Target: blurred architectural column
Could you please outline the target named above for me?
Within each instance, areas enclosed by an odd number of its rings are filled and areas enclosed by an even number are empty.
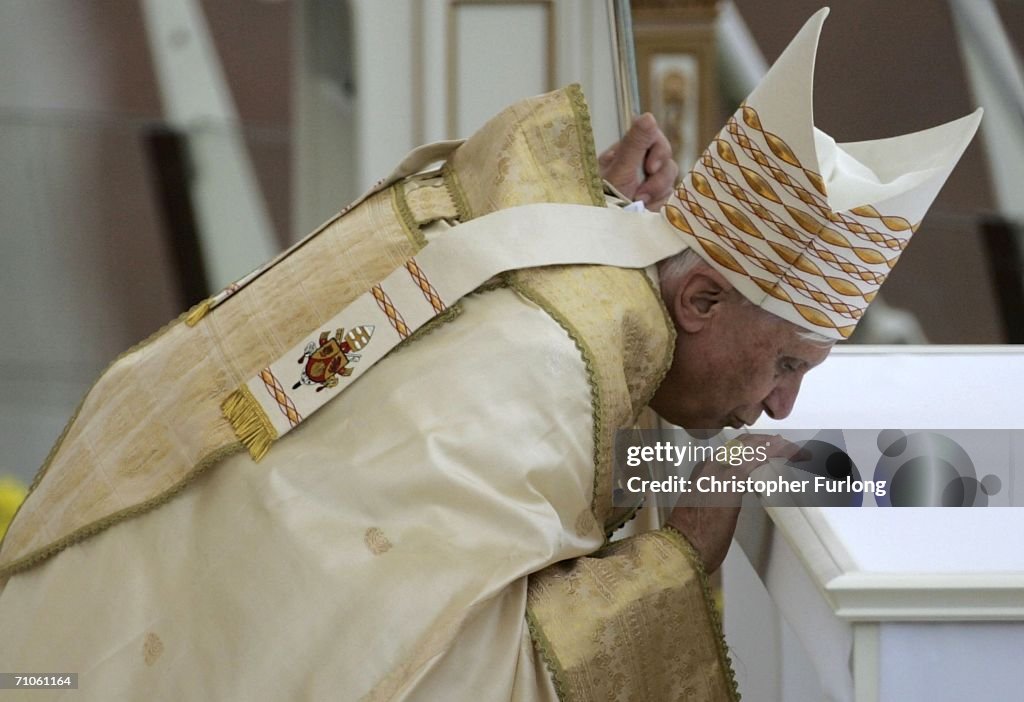
[[[420,144],[472,134],[486,119],[517,100],[576,82],[581,83],[589,103],[599,151],[618,138],[608,25],[604,4],[586,0],[367,0],[303,0],[296,4],[298,51],[294,117],[296,126],[294,222],[298,233],[314,228],[391,170],[409,150]]]
[[[992,176],[992,183],[999,209],[1003,215],[1019,222],[1024,222],[1024,78],[1019,57],[1009,39],[994,3],[990,0],[949,0],[960,46],[975,99],[986,110],[980,132],[985,145]]]
[[[992,0],[949,0],[961,52],[974,98],[986,110],[981,128],[998,214],[988,218],[982,228],[988,244],[993,284],[997,292],[1007,341],[1019,344],[1022,338],[1021,295],[1024,285],[1024,259],[1020,253],[1024,248],[1024,73],[1018,56]]]
[[[291,238],[296,240],[309,232],[358,195],[359,186],[356,181],[356,107],[357,87],[354,58],[355,46],[350,3],[346,0],[300,0],[293,4],[293,45],[295,53],[292,100],[294,105],[292,167],[293,198]]]
[[[193,180],[192,195],[199,225],[199,237],[210,289],[218,290],[264,262],[279,249],[242,134],[236,110],[203,14],[197,0],[142,0],[142,7],[167,122],[187,135]]]
[[[768,70],[768,64],[740,12],[731,0],[720,2],[716,32],[719,65],[720,87],[723,98],[728,105],[737,105],[746,98]]]
[[[0,389],[0,477],[9,472],[28,485],[94,378],[119,353],[176,314],[174,286],[166,265],[166,252],[157,233],[139,135],[141,125],[155,114],[156,95],[149,91],[149,67],[144,49],[137,40],[142,21],[134,2],[113,13],[96,2],[5,0],[0,5],[0,148],[0,296]]]

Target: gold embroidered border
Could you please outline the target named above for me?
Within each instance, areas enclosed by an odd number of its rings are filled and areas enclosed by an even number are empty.
[[[31,552],[0,569],[0,589],[12,575],[30,568],[65,549],[90,537],[126,519],[143,514],[166,503],[212,466],[225,458],[245,449],[245,445],[240,440],[218,448],[205,455],[176,483],[154,497],[91,522],[42,548]],[[149,346],[179,323],[184,323],[203,306],[202,302],[189,309],[142,341],[134,345],[116,357],[97,378],[81,400],[29,486],[28,493],[11,519],[12,524],[46,474],[63,443],[69,430],[75,423],[89,395],[110,369],[126,357]],[[401,196],[402,188],[392,185],[392,203],[396,213],[412,243],[417,246],[426,240]],[[394,349],[404,348],[460,315],[463,309],[456,303],[423,326]],[[0,550],[11,532],[9,529],[0,540]]]
[[[417,341],[430,334],[442,326],[457,319],[463,312],[462,302],[452,305],[443,312],[433,317],[419,328],[410,336],[402,340],[385,355],[385,358],[389,355],[406,348]]]
[[[606,419],[603,394],[596,367],[596,362],[593,354],[582,335],[561,311],[544,296],[523,281],[509,274],[506,278],[508,287],[546,312],[567,334],[578,350],[585,367],[586,376],[591,390],[594,473],[591,503],[591,511],[597,523],[604,526],[599,503],[601,488],[606,481],[610,480],[611,448],[604,440]]]
[[[390,187],[392,198],[392,202],[397,218],[401,223],[410,241],[416,248],[417,252],[427,245],[427,240],[416,220],[407,202],[404,187],[404,181],[400,181]]]
[[[604,185],[601,176],[593,136],[592,125],[588,106],[580,85],[575,83],[568,86],[566,90],[576,123],[579,149],[582,159],[582,164],[587,186],[593,205],[598,206],[604,206]]]
[[[105,530],[122,521],[145,513],[164,504],[174,497],[211,467],[228,457],[245,449],[244,444],[239,441],[216,449],[202,457],[191,471],[187,472],[181,480],[163,492],[150,499],[114,513],[84,526],[47,546],[30,553],[0,570],[0,591],[11,576],[28,569],[69,547]]]
[[[642,406],[647,407],[668,373],[674,357],[677,335],[674,322],[658,288],[650,278],[645,274],[644,279],[661,310],[666,327],[670,333],[669,341],[665,348],[665,355],[660,372],[652,383],[647,394],[642,401]],[[643,505],[642,499],[637,505],[619,519],[612,522],[606,526],[606,536],[608,540],[616,531],[635,518],[638,511]]]
[[[442,175],[442,180],[448,191],[450,197],[455,205],[459,221],[464,222],[468,221],[473,218],[473,214],[468,202],[467,197],[462,187],[457,174],[453,168],[451,168],[450,163],[446,162],[443,166],[441,171]]]
[[[701,583],[708,616],[712,623],[715,634],[719,660],[734,698],[737,702],[741,699],[735,673],[728,651],[728,645],[725,639],[721,617],[716,605],[709,578],[701,558],[685,536],[680,531],[669,525],[665,525],[658,533],[663,535],[684,553],[690,564],[696,571]]]
[[[240,443],[226,443],[206,454],[191,468],[178,473],[179,479],[177,483],[144,501],[85,524],[57,540],[23,556],[0,571],[0,577],[5,577],[60,550],[129,516],[140,514],[160,504],[181,489],[205,468],[226,456],[239,450]],[[578,145],[582,153],[582,166],[578,189],[584,190],[584,182],[591,193],[582,196],[601,202],[597,162],[590,133],[589,113],[579,87],[573,85],[560,100],[565,121],[575,125],[577,132],[569,143],[565,148],[574,152]],[[109,374],[110,367],[97,380],[78,406],[32,482],[28,496],[15,515],[15,524],[30,511],[33,498],[39,496],[38,488],[64,446],[70,430],[81,418],[80,413],[99,382]],[[393,188],[391,196],[392,209],[407,240],[417,248],[425,242],[422,232],[415,223],[407,201],[403,200],[401,188]],[[209,310],[205,303],[200,303],[157,332],[119,356],[110,364],[111,368],[128,355],[149,345],[180,321],[195,321]],[[442,168],[442,178],[460,215],[467,220],[472,214],[455,172],[449,168]],[[461,310],[455,307],[409,340],[426,334],[438,326],[456,317]],[[14,531],[8,531],[4,538],[8,543]],[[325,229],[336,221],[337,217],[320,228]]]
[[[560,700],[568,702],[596,699],[644,700],[651,699],[692,699],[704,702],[737,702],[739,695],[718,616],[699,557],[678,532],[660,530],[610,544],[593,555],[557,563],[529,577],[526,620],[534,645],[549,671]]]
[[[558,658],[551,643],[545,634],[543,628],[531,608],[527,607],[525,614],[528,629],[531,639],[551,677],[557,695],[560,702],[570,702],[570,693],[567,673]]]
[[[23,500],[10,520],[9,525],[13,525],[16,519],[49,469],[56,455],[63,444],[68,432],[76,421],[89,396],[106,373],[116,364],[131,354],[152,344],[180,322],[183,323],[203,306],[202,301],[163,326],[113,359],[90,386],[89,390],[85,393],[48,453],[42,465],[36,473]],[[39,552],[31,553],[0,570],[0,588],[9,576],[34,564],[80,540],[85,536],[70,541],[59,548],[46,549],[46,555],[34,559]],[[9,527],[3,538],[0,538],[0,554],[10,531]],[[26,565],[19,565],[30,559],[34,560]]]
[[[674,352],[675,330],[660,295],[643,272],[592,266],[574,266],[515,272],[506,276],[510,287],[546,312],[565,331],[580,353],[591,392],[593,457],[594,471],[591,499],[591,514],[607,537],[631,515],[616,515],[612,502],[612,467],[615,430],[631,424],[647,404],[668,371]],[[588,315],[590,300],[587,290],[594,285],[604,286],[632,300],[619,310],[620,316],[606,322]],[[595,342],[612,344],[615,348],[601,351],[592,346]]]
[[[668,309],[664,302],[661,292],[652,280],[644,273],[644,280],[659,308],[666,327],[669,331],[670,338],[665,348],[665,355],[663,360],[662,369],[651,386],[647,394],[642,400],[641,405],[645,408],[650,402],[665,378],[671,366],[674,357],[677,338],[677,333],[674,322]]]

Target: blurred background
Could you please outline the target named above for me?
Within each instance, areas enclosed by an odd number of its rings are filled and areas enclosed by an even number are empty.
[[[115,356],[317,226],[389,170],[408,150],[419,143],[469,134],[494,112],[519,98],[579,81],[590,101],[598,149],[611,145],[618,131],[607,8],[591,0],[0,0],[0,418],[4,499],[11,504],[33,476],[89,386]],[[816,72],[816,124],[841,142],[881,138],[934,126],[985,105],[982,133],[969,148],[883,292],[887,306],[853,341],[953,344],[1019,344],[1024,334],[1019,224],[1024,217],[1024,100],[1019,57],[1024,34],[1024,3],[1013,0],[837,0],[825,26]],[[669,133],[684,170],[806,19],[820,7],[820,0],[633,1],[640,97]]]

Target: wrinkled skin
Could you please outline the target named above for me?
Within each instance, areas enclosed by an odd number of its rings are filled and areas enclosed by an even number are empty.
[[[678,331],[672,366],[650,404],[661,416],[697,435],[712,435],[727,426],[737,428],[754,423],[763,412],[775,419],[783,419],[791,413],[805,373],[825,360],[832,347],[801,338],[801,329],[745,301],[718,272],[703,263],[680,278],[663,283],[663,297]],[[708,572],[718,569],[726,554],[739,517],[741,494],[730,495],[723,505],[721,494],[715,496],[715,506],[709,505],[706,495],[683,494],[666,522],[681,532],[700,555]],[[744,434],[740,441],[755,447],[763,445],[768,458],[798,458],[799,448],[777,436]],[[709,462],[697,465],[691,478],[707,475],[744,479],[762,464],[753,460],[737,467]]]
[[[678,166],[673,159],[669,141],[658,127],[654,117],[649,113],[645,113],[636,119],[623,138],[600,155],[599,162],[602,176],[616,187],[621,193],[634,200],[641,200],[649,210],[657,211],[666,203],[674,188],[679,172]]]
[[[762,413],[779,420],[791,413],[805,373],[826,359],[831,347],[802,339],[800,328],[744,301],[740,294],[710,266],[700,265],[677,280],[663,281],[662,296],[676,327],[677,338],[672,365],[650,404],[662,417],[696,435],[711,435],[726,427],[738,428],[755,423]],[[649,112],[636,119],[623,139],[603,153],[599,160],[603,177],[629,198],[644,201],[649,210],[658,210],[670,197],[679,173],[666,138]],[[713,505],[701,494],[683,494],[665,523],[681,532],[699,554],[708,573],[717,570],[727,553],[739,516],[741,495],[715,496]],[[745,434],[739,440],[753,447],[763,446],[768,458],[799,458],[799,448],[777,436]],[[707,461],[696,466],[691,477],[707,476],[747,478],[761,463],[751,461],[737,467]]]

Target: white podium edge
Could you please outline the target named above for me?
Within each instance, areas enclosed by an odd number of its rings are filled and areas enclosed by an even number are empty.
[[[915,621],[1024,621],[1024,573],[932,573],[896,574],[858,571],[855,563],[818,508],[772,508],[763,506],[758,500],[747,500],[741,518],[748,528],[737,531],[736,540],[754,568],[763,578],[768,566],[766,559],[772,529],[777,528],[838,619],[851,624],[853,639],[853,649],[850,663],[854,684],[854,702],[877,702],[880,698],[880,635],[882,622]],[[917,355],[1019,355],[1024,349],[1014,346],[931,345],[925,346],[858,346],[837,346],[833,353],[840,356]]]
[[[860,571],[818,508],[787,507],[783,508],[765,507],[765,511],[802,564],[838,618],[851,622],[908,621],[1024,621],[1024,573],[1009,572],[971,573],[892,573]],[[740,543],[753,564],[756,557],[748,543]]]

